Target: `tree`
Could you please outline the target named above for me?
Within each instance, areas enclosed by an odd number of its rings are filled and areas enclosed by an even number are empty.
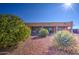
[[[19,17],[12,15],[0,15],[0,48],[12,48],[13,47],[14,48],[18,43],[19,42],[24,40],[24,39],[29,37],[31,32],[30,31],[30,30]]]

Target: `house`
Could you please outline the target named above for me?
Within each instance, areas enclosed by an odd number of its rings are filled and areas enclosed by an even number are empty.
[[[27,26],[31,28],[32,32],[33,35],[37,35],[38,32],[40,28],[44,28],[48,29],[48,30],[50,34],[53,33],[54,33],[61,30],[65,30],[72,31],[73,23],[74,22],[41,22],[37,23],[26,23]]]

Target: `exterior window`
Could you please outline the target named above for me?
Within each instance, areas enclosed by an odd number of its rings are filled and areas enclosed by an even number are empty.
[[[62,27],[57,27],[57,31],[63,30],[62,29]]]
[[[53,30],[51,29],[53,28],[49,28],[49,31]]]

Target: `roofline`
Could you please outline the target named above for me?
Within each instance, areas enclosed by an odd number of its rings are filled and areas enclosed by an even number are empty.
[[[41,23],[73,23],[73,21],[68,21],[70,22],[27,22],[24,24],[36,23],[34,24]]]

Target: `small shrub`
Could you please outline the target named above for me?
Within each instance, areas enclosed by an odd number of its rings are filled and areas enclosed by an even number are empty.
[[[39,31],[39,36],[42,37],[46,37],[48,34],[48,30],[43,28],[42,27]]]
[[[19,42],[24,40],[24,39],[29,37],[31,32],[30,31],[30,30],[24,23],[21,19],[16,16],[12,15],[0,15],[0,48],[8,48],[8,49],[13,47],[14,48]]]
[[[76,45],[74,37],[69,31],[58,31],[55,35],[55,41],[57,42],[57,46],[59,50],[60,49],[68,53],[74,53],[75,49],[74,48]]]

